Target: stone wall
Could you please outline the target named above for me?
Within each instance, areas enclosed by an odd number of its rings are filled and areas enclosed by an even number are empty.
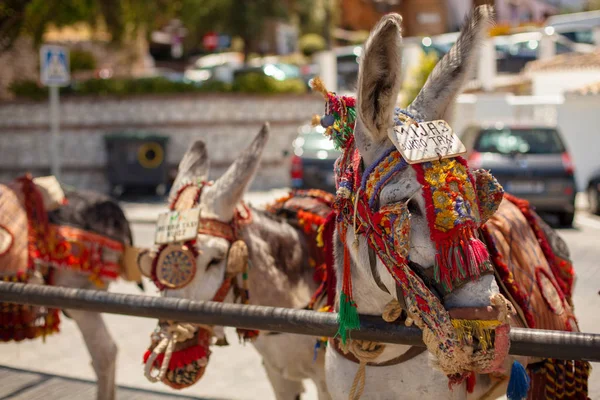
[[[154,96],[123,98],[66,98],[61,101],[61,138],[62,182],[76,187],[107,191],[108,183],[105,176],[106,156],[103,136],[108,133],[134,131],[152,132],[167,135],[169,139],[167,158],[169,164],[174,168],[194,139],[201,139],[206,142],[211,160],[211,178],[218,177],[253,138],[265,120],[271,123],[271,136],[263,157],[262,165],[253,185],[253,189],[267,189],[289,185],[289,158],[282,153],[290,149],[299,126],[309,122],[312,115],[323,111],[322,97],[315,95],[289,95],[265,96],[206,94],[202,95]],[[8,180],[29,170],[36,175],[49,173],[49,147],[48,106],[46,102],[0,102],[0,180]]]

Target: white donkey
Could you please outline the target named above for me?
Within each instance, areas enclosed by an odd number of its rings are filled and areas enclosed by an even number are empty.
[[[249,294],[249,304],[295,308],[305,308],[318,285],[313,280],[314,269],[308,263],[308,244],[300,231],[285,220],[263,211],[245,208],[242,198],[256,171],[269,133],[266,124],[254,140],[221,177],[213,183],[206,182],[209,169],[209,158],[203,141],[196,141],[183,157],[171,195],[172,208],[183,211],[200,207],[200,216],[197,236],[184,247],[175,245],[181,250],[187,251],[195,273],[184,279],[183,285],[173,285],[165,280],[162,271],[172,267],[161,255],[169,251],[170,246],[157,248],[139,257],[140,268],[145,275],[152,277],[167,297],[232,302]],[[190,386],[201,378],[208,361],[211,338],[215,336],[223,343],[222,331],[215,327],[159,322],[160,329],[153,335],[153,343],[146,357],[146,376],[152,381],[161,381],[174,388]],[[302,379],[311,379],[315,382],[320,399],[329,399],[325,383],[323,351],[313,361],[315,338],[300,335],[260,333],[252,342],[263,358],[263,363],[277,399],[297,399],[303,391]],[[239,261],[248,255],[250,269],[245,268],[246,261]],[[169,342],[174,349],[171,356],[167,356]],[[247,270],[247,280],[242,279]],[[182,333],[175,338],[176,331]]]
[[[399,127],[417,125],[419,121],[437,121],[444,117],[477,58],[477,46],[491,24],[492,10],[488,5],[476,8],[466,23],[457,42],[437,65],[419,94],[406,111],[394,108],[401,84],[401,17],[395,13],[385,16],[373,30],[366,44],[360,65],[355,115],[353,98],[341,97],[322,90],[328,99],[328,117],[320,121],[346,150],[335,166],[338,188],[336,209],[342,221],[337,224],[335,237],[335,263],[338,296],[336,302],[342,323],[341,336],[345,339],[345,327],[356,328],[355,312],[383,317],[388,321],[396,320],[402,314],[407,324],[415,323],[423,330],[429,353],[401,345],[384,345],[350,339],[345,346],[338,339],[331,341],[326,353],[327,385],[332,398],[339,399],[452,399],[479,398],[493,386],[489,371],[509,373],[512,359],[506,356],[508,348],[506,337],[508,324],[513,322],[511,305],[502,297],[482,243],[477,238],[477,230],[484,221],[476,204],[485,202],[492,194],[474,187],[474,178],[469,179],[465,162],[455,158],[441,159],[422,164],[408,165],[399,152],[420,144],[402,141]],[[483,372],[473,389],[473,375],[470,371]],[[472,333],[458,334],[460,326],[473,328]],[[458,231],[461,236],[453,238],[447,234]],[[495,345],[490,331],[486,327],[494,327]],[[449,376],[454,390],[449,390]],[[485,346],[496,346],[490,352]],[[443,129],[444,124],[432,124]],[[500,396],[502,388],[495,386]],[[474,200],[476,189],[479,200]]]

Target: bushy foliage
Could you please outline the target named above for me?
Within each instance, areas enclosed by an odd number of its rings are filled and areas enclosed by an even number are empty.
[[[18,98],[25,98],[35,100],[41,100],[48,97],[48,89],[41,86],[35,81],[31,80],[14,80],[9,86],[9,91],[13,94]]]
[[[305,93],[307,89],[303,81],[299,79],[289,79],[282,81],[257,73],[250,73],[237,76],[232,85],[219,81],[209,81],[199,85],[182,82],[174,82],[162,77],[134,79],[92,79],[75,83],[68,87],[60,89],[61,95],[72,96],[84,95],[93,96],[117,96],[184,93],[226,93],[230,92],[254,94]],[[42,100],[48,98],[48,89],[39,85],[36,81],[28,80],[21,80],[12,83],[9,89],[17,98],[23,98],[35,100]]]
[[[284,93],[305,93],[307,89],[303,81],[299,79],[288,79],[283,81],[279,81],[269,76],[263,74],[251,72],[251,73],[243,74],[236,77],[231,88],[233,92],[246,93],[269,94]]]
[[[96,69],[96,60],[93,54],[87,51],[79,50],[70,50],[70,68],[71,72],[80,71],[88,71]]]
[[[438,61],[437,55],[433,52],[427,54],[422,51],[419,64],[410,71],[409,72],[409,78],[402,91],[402,106],[407,107],[416,97],[427,80],[430,74],[433,70]]]
[[[304,55],[309,56],[317,52],[325,50],[326,46],[326,42],[324,38],[317,34],[311,33],[302,36],[299,41],[299,46],[301,50]]]

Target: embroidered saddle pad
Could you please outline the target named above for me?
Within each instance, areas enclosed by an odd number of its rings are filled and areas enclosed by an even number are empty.
[[[284,218],[303,232],[309,252],[309,261],[312,267],[316,268],[314,278],[316,282],[322,282],[325,278],[324,274],[326,269],[323,243],[320,242],[319,229],[324,223],[327,217],[332,210],[332,206],[334,199],[333,195],[325,191],[314,189],[308,190],[297,190],[267,206],[267,211],[273,214]]]
[[[557,330],[571,330],[578,331],[576,320],[570,305],[566,300],[557,280],[532,228],[520,209],[510,201],[504,199],[495,215],[487,222],[486,226],[489,233],[487,246],[492,252],[497,269],[503,269],[499,274],[503,284],[511,297],[515,306],[519,308],[519,313],[530,328]]]
[[[482,230],[489,251],[495,265],[497,280],[504,295],[509,298],[517,310],[523,326],[539,329],[570,331],[579,331],[570,300],[574,274],[564,242],[530,208],[526,201],[506,195],[498,210],[485,225]],[[528,399],[551,398],[578,399],[587,397],[587,382],[590,368],[587,362],[548,359],[534,364],[530,364],[528,368],[532,381]]]
[[[29,283],[33,277],[33,272],[31,268],[30,248],[28,218],[25,206],[25,196],[23,190],[23,184],[19,182],[12,182],[8,184],[0,184],[0,280],[10,282]],[[0,302],[0,342],[12,340],[19,341],[48,335],[58,331],[59,321],[58,310],[32,306],[4,303]],[[49,277],[43,276],[38,284]]]
[[[6,185],[0,183],[0,278],[21,276],[27,273],[28,267],[28,223],[26,211],[24,205],[24,197],[22,192],[18,183],[13,183]]]

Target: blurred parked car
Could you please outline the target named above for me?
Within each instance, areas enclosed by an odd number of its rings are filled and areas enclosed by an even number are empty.
[[[359,58],[363,50],[363,46],[345,46],[332,49],[336,56],[337,74],[337,92],[341,94],[345,93],[349,94],[355,92],[358,78]],[[307,82],[315,76],[320,75],[319,66],[313,63],[302,67],[302,75]]]
[[[496,59],[497,71],[500,73],[518,73],[524,68],[527,63],[539,59],[540,43],[545,33],[538,31],[507,35],[495,36],[493,39],[496,52]],[[422,47],[425,52],[434,51],[440,58],[447,53],[457,40],[459,33],[455,32],[436,36],[423,38],[422,43]],[[576,43],[562,35],[552,33],[549,37],[554,43],[556,55],[574,52],[583,53],[595,51],[595,47],[588,44]]]
[[[600,169],[594,172],[588,183],[587,188],[587,192],[589,207],[592,213],[600,215]]]
[[[362,46],[347,46],[334,49],[337,61],[337,69],[338,91],[353,92],[355,91],[358,78],[359,58],[361,55],[363,50]]]
[[[291,64],[279,63],[266,63],[262,65],[250,66],[236,69],[233,73],[234,78],[240,75],[250,73],[259,73],[273,78],[279,81],[283,81],[287,79],[302,78],[300,67]]]
[[[337,158],[341,153],[335,149],[332,142],[323,135],[325,129],[320,126],[314,127],[309,125],[305,125],[299,128],[299,134],[293,142],[293,154],[291,162],[291,179],[293,188],[304,189],[313,188],[320,189],[335,193],[335,186],[333,169],[334,163]]]
[[[175,70],[168,68],[156,68],[155,66],[149,75],[151,77],[161,77],[166,79],[172,82],[184,82],[184,74]]]
[[[539,211],[556,213],[562,226],[570,226],[573,221],[575,209],[575,183],[573,163],[560,135],[556,128],[534,125],[504,125],[498,124],[494,126],[473,126],[466,129],[461,138],[467,149],[470,168],[482,168],[490,170],[503,186],[506,192],[528,200]]]
[[[223,53],[213,54],[201,57],[196,60],[193,65],[186,69],[184,73],[184,77],[185,81],[194,83],[200,85],[208,81],[215,80],[227,83],[233,82],[233,74],[235,70],[243,67],[243,54],[235,52]]]
[[[600,25],[600,10],[594,10],[596,11],[562,14],[550,16],[545,22],[544,31],[560,34],[568,38],[572,41],[578,43],[599,45],[598,40],[593,33]]]

